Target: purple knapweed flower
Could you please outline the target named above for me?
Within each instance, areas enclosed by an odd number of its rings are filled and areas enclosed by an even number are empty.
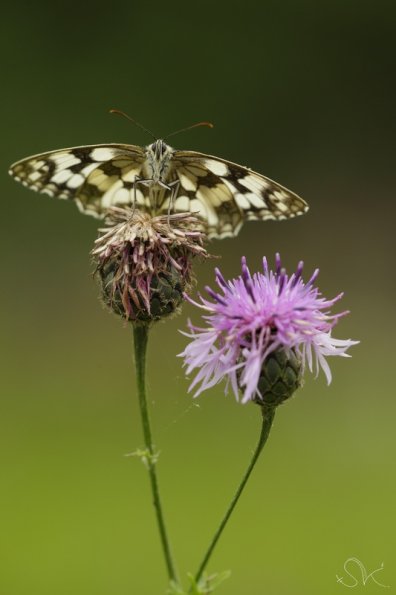
[[[190,302],[204,310],[207,314],[203,317],[206,324],[204,328],[196,327],[189,323],[190,333],[184,333],[192,339],[181,355],[184,359],[188,375],[194,370],[199,370],[189,389],[198,387],[195,396],[226,378],[230,383],[238,400],[239,390],[243,391],[242,403],[252,400],[260,401],[259,380],[263,366],[272,353],[291,353],[299,359],[303,369],[306,362],[311,372],[315,364],[316,374],[321,367],[329,384],[331,380],[331,372],[325,357],[337,355],[348,357],[346,350],[358,341],[334,339],[330,333],[339,318],[348,313],[330,314],[330,308],[342,297],[342,293],[330,300],[324,298],[314,285],[319,271],[315,271],[307,284],[302,279],[303,262],[299,263],[296,272],[289,276],[281,266],[280,257],[277,253],[275,272],[269,270],[267,260],[263,258],[263,273],[256,273],[252,276],[246,264],[246,259],[242,257],[242,275],[228,282],[216,268],[216,281],[220,291],[215,293],[209,286],[206,290],[213,302],[200,296],[201,304],[187,298]]]

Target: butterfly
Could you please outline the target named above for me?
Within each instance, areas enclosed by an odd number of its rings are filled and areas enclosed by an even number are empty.
[[[34,190],[60,199],[73,200],[82,212],[102,219],[111,207],[132,206],[152,214],[162,214],[168,212],[191,212],[200,219],[209,238],[223,238],[237,235],[244,221],[251,220],[287,219],[305,213],[309,207],[303,199],[272,180],[248,168],[217,157],[198,152],[176,150],[160,139],[144,147],[126,144],[105,144],[81,146],[52,151],[32,156],[15,163],[10,167],[10,174],[24,185]]]

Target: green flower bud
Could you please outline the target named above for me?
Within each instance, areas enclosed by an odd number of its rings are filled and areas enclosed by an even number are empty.
[[[294,393],[302,384],[302,364],[301,359],[292,349],[287,351],[283,349],[278,349],[268,355],[263,365],[258,382],[258,394],[253,398],[254,402],[260,405],[277,406],[291,397]]]
[[[183,300],[183,293],[188,289],[185,279],[178,269],[170,265],[157,275],[152,275],[142,279],[131,278],[131,279],[119,278],[119,264],[114,261],[110,261],[98,270],[102,292],[102,298],[106,306],[110,308],[118,315],[132,321],[146,322],[155,321],[168,316],[177,312]]]

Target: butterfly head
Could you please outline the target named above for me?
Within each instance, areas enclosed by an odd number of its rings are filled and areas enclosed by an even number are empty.
[[[155,159],[159,161],[166,153],[168,149],[168,145],[161,139],[160,139],[158,140],[157,140],[146,148],[148,153],[152,155]]]

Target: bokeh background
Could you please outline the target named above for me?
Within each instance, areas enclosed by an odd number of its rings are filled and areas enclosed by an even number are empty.
[[[32,193],[6,175],[8,164],[30,154],[74,145],[107,142],[148,143],[144,132],[106,113],[111,106],[123,109],[160,135],[203,119],[215,122],[215,130],[197,129],[174,138],[176,147],[204,151],[246,164],[300,193],[312,206],[308,215],[290,222],[246,224],[238,239],[212,243],[211,250],[222,257],[220,265],[226,275],[238,275],[242,254],[255,270],[263,257],[279,251],[290,269],[302,258],[308,275],[319,265],[321,291],[330,297],[345,290],[342,307],[353,312],[335,330],[336,337],[360,339],[351,359],[331,362],[335,381],[327,388],[324,377],[309,378],[293,400],[280,408],[270,440],[244,496],[213,557],[210,571],[232,570],[232,576],[218,591],[230,595],[335,595],[348,589],[335,581],[347,557],[357,556],[369,572],[385,564],[377,580],[396,589],[394,336],[395,136],[395,10],[393,2],[291,0],[235,3],[60,2],[29,3],[25,1],[2,7],[0,53],[2,61],[1,224],[1,332],[2,338],[0,595],[150,595],[166,591],[166,575],[158,542],[145,469],[137,458],[124,456],[142,445],[131,355],[131,329],[101,307],[88,256],[97,232],[97,221],[81,215],[74,206]],[[187,317],[198,315],[187,304],[179,317],[156,326],[151,333],[149,353],[149,391],[155,441],[161,452],[159,471],[165,509],[181,574],[194,571],[255,446],[261,420],[256,406],[241,406],[220,386],[193,402],[179,359]],[[213,280],[214,261],[197,267],[199,289]],[[355,588],[355,593],[380,593],[383,589],[371,581]]]

